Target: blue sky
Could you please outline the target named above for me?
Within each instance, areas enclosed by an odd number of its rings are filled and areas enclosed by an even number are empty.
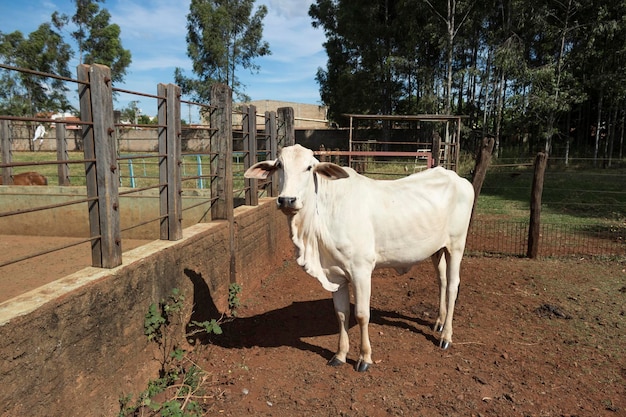
[[[327,58],[322,45],[325,39],[322,30],[312,28],[308,10],[313,0],[256,0],[256,5],[265,4],[268,8],[268,14],[264,21],[264,40],[268,41],[273,54],[254,61],[262,67],[258,73],[252,74],[247,70],[240,69],[237,75],[246,86],[246,93],[254,100],[278,100],[312,104],[320,104],[319,88],[314,78],[318,67],[325,67]],[[111,22],[120,25],[123,46],[131,51],[133,61],[127,71],[124,84],[114,84],[118,88],[154,94],[158,83],[173,83],[174,68],[180,67],[191,77],[191,62],[186,54],[186,21],[190,0],[108,0],[99,5],[111,13]],[[55,11],[72,15],[75,10],[74,1],[34,0],[2,1],[0,5],[0,31],[7,33],[19,30],[26,36],[42,23],[50,21],[51,14]],[[114,105],[115,108],[125,108],[130,100],[139,100],[143,114],[156,115],[156,104],[153,100],[121,94]],[[69,66],[74,73],[78,62],[76,56]],[[65,41],[74,45],[68,34]]]

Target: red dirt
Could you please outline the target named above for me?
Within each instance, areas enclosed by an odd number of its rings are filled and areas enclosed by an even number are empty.
[[[0,268],[0,303],[22,294],[87,267],[91,265],[91,247],[89,242],[65,248],[60,252],[54,252],[39,256],[33,259],[15,263]],[[38,253],[73,244],[84,239],[64,237],[41,237],[8,235],[0,235],[0,263],[12,261]],[[147,240],[139,240],[123,239],[123,250],[126,251],[147,243]]]
[[[373,278],[372,315],[370,330],[375,365],[366,373],[358,373],[352,368],[358,351],[358,326],[351,326],[350,363],[336,369],[326,365],[337,345],[337,327],[330,294],[291,260],[269,277],[252,293],[243,288],[237,319],[223,325],[224,335],[212,337],[212,343],[198,346],[191,356],[210,376],[205,383],[207,415],[242,416],[341,416],[345,417],[414,416],[626,416],[626,262],[596,261],[588,259],[540,260],[488,257],[466,257],[462,266],[461,289],[455,316],[453,344],[447,351],[438,348],[437,335],[430,329],[436,316],[437,289],[431,262],[424,262],[402,277],[391,270],[376,271]],[[3,274],[3,300],[90,264],[88,248],[75,247],[65,256],[48,255],[28,269],[15,263],[15,271]],[[29,251],[27,239],[1,237],[2,259],[11,259]],[[52,238],[44,238],[48,244],[55,246]]]
[[[238,310],[239,318],[223,326],[224,335],[212,337],[212,343],[199,347],[193,356],[212,378],[209,388],[208,415],[241,416],[516,416],[626,416],[626,264],[616,262],[600,262],[582,259],[536,261],[516,258],[469,257],[464,260],[460,294],[455,315],[453,345],[445,351],[438,348],[437,335],[430,329],[436,316],[437,290],[430,261],[422,263],[402,277],[390,270],[376,271],[373,280],[372,315],[370,330],[375,364],[367,373],[358,373],[352,368],[358,353],[358,325],[350,327],[351,346],[350,363],[336,369],[326,365],[337,344],[337,327],[330,294],[291,261],[264,281],[260,290],[240,295],[244,305]]]

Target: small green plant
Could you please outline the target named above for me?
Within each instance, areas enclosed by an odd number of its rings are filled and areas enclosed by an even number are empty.
[[[186,335],[189,337],[199,333],[214,334],[219,335],[223,333],[221,325],[230,319],[223,314],[219,319],[213,319],[201,322],[193,321],[190,324],[195,328]],[[230,315],[233,318],[237,317],[237,309],[240,305],[239,295],[242,289],[240,285],[236,283],[231,283],[229,287],[228,303]]]
[[[176,338],[172,335],[174,325],[181,325],[185,299],[184,295],[175,287],[166,300],[150,305],[144,317],[144,332],[148,339],[158,344],[161,357],[161,368],[159,378],[149,381],[148,386],[139,396],[137,401],[133,403],[131,394],[120,398],[120,412],[117,417],[131,417],[147,415],[166,417],[201,417],[204,411],[201,402],[203,398],[202,388],[207,376],[206,372],[190,360],[185,350],[176,345]],[[190,323],[193,329],[186,334],[186,338],[199,333],[219,335],[223,333],[221,324],[236,317],[236,310],[240,305],[239,295],[242,287],[234,282],[229,288],[228,300],[230,317],[223,315],[218,319],[213,319],[202,322],[194,321]]]
[[[239,295],[241,292],[242,288],[239,284],[235,283],[231,283],[229,287],[229,291],[228,302],[230,312],[233,317],[237,317],[237,310],[240,306],[240,302]]]

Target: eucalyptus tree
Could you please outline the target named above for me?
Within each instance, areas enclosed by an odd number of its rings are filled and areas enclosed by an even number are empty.
[[[72,55],[71,47],[63,41],[62,36],[52,28],[51,24],[45,22],[25,38],[21,32],[17,31],[7,34],[0,33],[0,59],[4,64],[65,77],[72,76],[67,66]],[[55,78],[43,77],[25,72],[9,71],[2,71],[0,78],[0,113],[17,116],[34,115],[39,112],[50,111],[65,111],[72,108],[66,97],[67,89],[64,82]]]
[[[66,27],[71,20],[75,28],[70,34],[77,44],[79,63],[92,64],[96,63],[105,65],[111,68],[113,82],[123,82],[126,71],[132,60],[131,52],[123,47],[121,40],[121,30],[119,25],[110,22],[111,16],[107,9],[100,9],[99,3],[104,3],[104,0],[75,0],[76,10],[74,15],[70,16],[56,12],[52,16],[52,23],[60,30]]]
[[[267,8],[264,4],[253,10],[255,0],[192,0],[187,18],[187,53],[192,62],[192,70],[196,78],[185,76],[182,69],[176,68],[175,79],[185,94],[189,94],[199,101],[210,101],[210,86],[216,82],[225,83],[231,88],[235,97],[243,101],[249,100],[244,92],[245,86],[241,84],[236,74],[239,67],[255,73],[259,68],[254,59],[271,54],[269,43],[263,40],[263,20],[267,14]]]
[[[394,114],[405,86],[401,75],[414,72],[409,44],[402,45],[399,40],[405,38],[410,28],[406,24],[406,18],[399,7],[402,2],[387,0],[317,0],[309,9],[312,25],[317,28],[323,28],[327,39],[324,44],[328,57],[327,69],[319,68],[317,77],[323,102],[329,106],[330,118],[339,119],[342,113]]]
[[[425,13],[425,4],[419,0],[404,0],[395,3],[397,18],[395,22],[397,36],[393,37],[396,44],[396,55],[394,59],[397,64],[395,75],[403,87],[398,100],[398,106],[393,110],[400,114],[439,113],[442,107],[442,102],[440,98],[440,85],[445,69],[442,62],[442,51],[440,47],[440,41],[444,35],[440,24],[431,13]]]
[[[469,114],[469,127],[495,136],[497,143],[503,138],[503,146],[520,143],[520,151],[533,153],[539,150],[569,155],[571,132],[581,132],[576,145],[591,146],[594,155],[611,155],[618,120],[626,99],[626,27],[626,0],[315,0],[309,11],[313,26],[323,28],[326,36],[327,67],[318,69],[317,77],[323,102],[329,106],[329,117],[334,118],[343,113],[398,114],[414,114],[419,112]],[[595,132],[595,140],[589,143],[589,131]]]
[[[611,133],[606,128],[617,121],[617,111],[623,106],[626,95],[626,74],[623,69],[626,64],[626,10],[626,0],[592,0],[592,6],[585,15],[587,24],[579,39],[576,51],[578,77],[584,82],[585,90],[593,102],[592,107],[595,111],[592,148],[594,161],[599,157],[604,139],[604,155],[608,159],[609,153],[609,144],[613,139],[613,135],[603,138],[601,133]]]
[[[445,105],[444,110],[445,114],[450,114],[452,109],[452,86],[454,67],[453,69],[455,45],[459,32],[466,22],[477,0],[438,0],[423,0],[437,17],[445,26],[445,41],[442,43],[445,50],[445,66],[446,74],[445,78],[444,101]]]

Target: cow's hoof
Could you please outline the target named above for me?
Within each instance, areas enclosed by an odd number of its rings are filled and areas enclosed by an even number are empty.
[[[440,348],[444,350],[448,349],[450,346],[450,342],[442,340],[440,342]]]
[[[355,368],[355,370],[358,372],[364,372],[368,370],[371,365],[371,364],[366,362],[361,359],[356,363]]]
[[[345,362],[340,360],[335,356],[333,356],[327,363],[327,365],[335,367],[341,366],[345,364]]]
[[[443,330],[444,326],[441,324],[437,324],[436,326],[435,324],[435,329],[433,329],[437,332],[441,333]]]

